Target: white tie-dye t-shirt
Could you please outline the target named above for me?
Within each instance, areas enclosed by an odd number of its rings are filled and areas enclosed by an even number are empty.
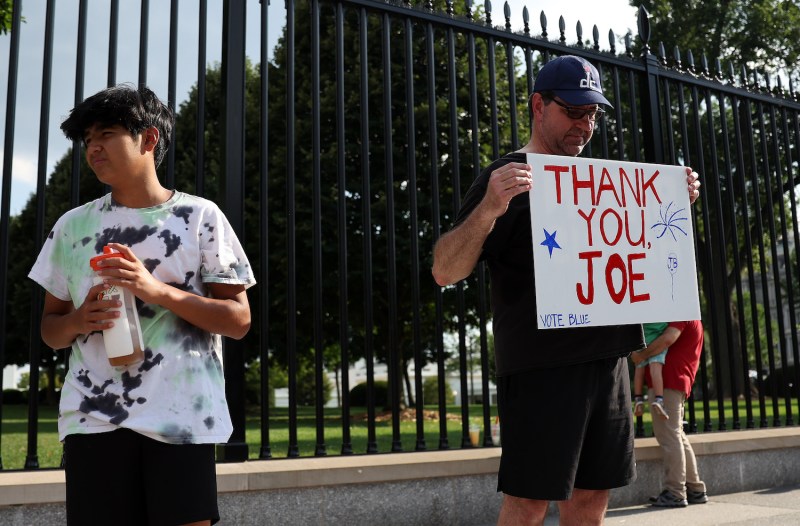
[[[123,367],[114,367],[109,364],[101,331],[81,336],[74,341],[60,401],[59,434],[61,441],[69,434],[107,432],[122,426],[166,443],[218,443],[227,441],[233,429],[226,403],[220,337],[193,326],[163,307],[136,301],[145,345],[144,362]],[[101,253],[108,242],[127,244],[157,280],[195,294],[206,296],[208,282],[252,286],[256,281],[240,243],[224,215],[213,202],[176,191],[170,200],[155,207],[136,209],[126,208],[112,201],[110,194],[67,212],[59,219],[47,238],[29,276],[57,298],[80,306],[88,293],[94,274],[89,265],[90,258]]]

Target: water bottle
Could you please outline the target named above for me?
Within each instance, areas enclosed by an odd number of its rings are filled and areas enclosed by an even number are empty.
[[[120,315],[112,320],[114,324],[111,328],[103,330],[104,344],[109,361],[112,366],[125,366],[142,361],[144,357],[143,348],[143,339],[134,295],[128,290],[112,284],[109,288],[100,293],[97,299],[110,300],[118,300],[122,302],[122,306],[109,309],[118,311]],[[113,251],[109,246],[103,248],[103,254],[91,258],[90,263],[92,270],[97,271],[101,269],[98,265],[99,261],[110,258],[125,258],[122,253]],[[99,284],[103,282],[103,278],[96,275],[93,279],[93,284]]]

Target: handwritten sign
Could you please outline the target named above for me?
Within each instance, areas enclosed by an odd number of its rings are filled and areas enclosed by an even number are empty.
[[[530,202],[538,326],[543,329],[699,319],[700,315],[694,244],[694,231],[687,189],[686,167],[532,154],[528,154],[527,161],[532,167],[533,187],[529,194]]]

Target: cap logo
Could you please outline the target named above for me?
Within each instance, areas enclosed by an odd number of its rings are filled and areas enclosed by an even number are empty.
[[[587,66],[583,66],[586,74],[586,78],[580,80],[580,86],[583,90],[587,88],[592,90],[599,91],[599,88],[596,81],[592,79],[591,69]]]

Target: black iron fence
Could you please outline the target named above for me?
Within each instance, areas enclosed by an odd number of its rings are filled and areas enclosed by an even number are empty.
[[[10,33],[0,36],[8,50],[0,222],[0,363],[32,365],[27,382],[28,403],[24,468],[37,468],[43,440],[57,441],[50,425],[65,353],[44,348],[37,333],[43,293],[25,277],[48,229],[62,212],[104,192],[84,164],[78,143],[68,150],[49,136],[70,107],[97,88],[125,81],[150,84],[177,109],[174,146],[161,172],[166,184],[219,201],[244,243],[261,283],[249,292],[255,322],[247,339],[225,342],[225,368],[235,435],[218,449],[221,462],[285,456],[367,453],[470,447],[469,423],[481,423],[483,447],[494,445],[489,431],[494,418],[492,342],[484,265],[465,281],[441,290],[430,277],[431,245],[451,224],[462,195],[483,165],[528,141],[527,98],[539,67],[554,55],[579,54],[597,65],[613,108],[584,155],[603,158],[689,165],[702,174],[701,200],[693,207],[703,319],[707,330],[704,357],[687,413],[691,431],[795,425],[800,383],[797,316],[800,298],[797,250],[800,245],[796,187],[800,173],[800,97],[791,80],[694,58],[690,50],[665,51],[650,34],[646,10],[639,10],[638,37],[609,34],[606,46],[596,26],[587,39],[579,22],[573,38],[561,18],[556,36],[543,13],[536,28],[524,9],[522,30],[514,30],[507,3],[499,26],[489,4],[438,2],[418,5],[370,0],[311,0],[299,3],[231,2],[110,3],[89,17],[85,0],[57,13],[55,2],[15,2]],[[38,110],[39,125],[32,137],[36,177],[27,200],[12,198],[19,185],[16,131],[24,129]],[[11,398],[23,397],[5,385],[0,447],[11,440],[8,423]],[[65,36],[57,31],[66,16],[78,32]],[[276,16],[284,21],[278,38],[268,30]],[[38,93],[32,112],[17,100]],[[53,77],[66,62],[73,77]],[[19,38],[38,27],[32,41]],[[30,81],[34,66],[42,76]]]

